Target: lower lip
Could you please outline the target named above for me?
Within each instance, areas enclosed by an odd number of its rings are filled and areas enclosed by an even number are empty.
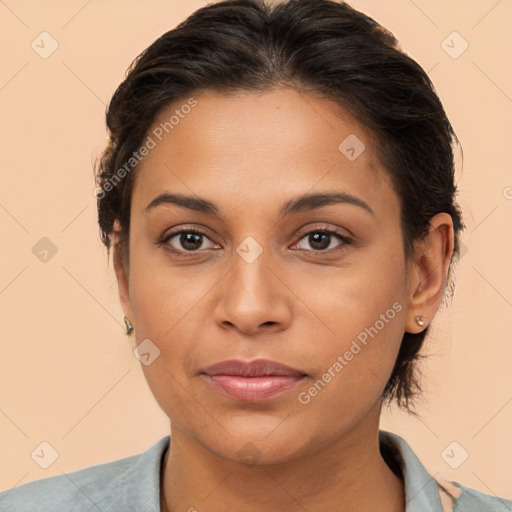
[[[232,399],[241,401],[254,402],[268,399],[286,390],[293,388],[305,378],[301,376],[277,375],[272,376],[246,377],[230,375],[210,375],[204,374],[205,378],[213,387]]]

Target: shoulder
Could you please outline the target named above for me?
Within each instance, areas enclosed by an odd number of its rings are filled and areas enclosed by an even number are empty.
[[[0,511],[5,512],[39,511],[60,510],[78,511],[93,509],[95,504],[102,509],[100,503],[107,504],[109,497],[109,490],[113,487],[118,487],[128,469],[135,464],[140,455],[89,467],[70,473],[49,477],[27,483],[0,493]]]
[[[464,512],[512,512],[512,500],[484,493],[475,489],[466,486],[456,481],[450,481],[446,479],[436,478],[436,480],[439,490],[440,499],[443,507],[443,511]]]
[[[57,511],[76,512],[128,510],[137,510],[137,502],[158,504],[154,511],[159,511],[159,481],[161,459],[169,442],[168,435],[142,453],[117,460],[92,466],[76,471],[37,480],[0,492],[0,511],[5,512],[40,512]]]
[[[423,465],[410,446],[403,438],[396,434],[381,430],[379,430],[379,440],[382,453],[386,462],[396,473],[400,473],[405,485],[406,503],[406,512],[512,512],[512,500],[484,493],[438,475],[439,471],[432,476]]]

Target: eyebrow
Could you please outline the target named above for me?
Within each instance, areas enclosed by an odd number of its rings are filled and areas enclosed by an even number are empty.
[[[320,208],[326,206],[334,204],[349,204],[360,207],[375,217],[373,209],[364,201],[358,197],[348,193],[342,192],[325,192],[323,193],[311,193],[298,196],[284,203],[280,210],[279,215],[281,218],[291,215]],[[172,204],[195,211],[220,217],[222,217],[220,208],[214,203],[204,198],[179,194],[164,192],[153,199],[145,208],[145,212],[148,213],[159,205],[168,204]]]

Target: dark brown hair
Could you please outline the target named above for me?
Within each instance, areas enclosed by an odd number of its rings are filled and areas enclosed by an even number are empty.
[[[388,172],[401,203],[401,223],[406,257],[413,256],[413,243],[427,235],[431,218],[442,211],[450,214],[454,223],[455,247],[450,266],[447,289],[453,293],[453,268],[459,254],[459,232],[464,226],[455,196],[453,145],[458,141],[428,75],[416,62],[399,49],[398,43],[392,34],[372,19],[343,2],[328,0],[288,0],[270,5],[261,0],[225,0],[200,8],[174,29],[164,34],[140,54],[129,67],[126,77],[115,92],[107,109],[106,118],[110,139],[97,165],[96,179],[99,192],[97,196],[98,218],[101,238],[108,251],[115,218],[121,223],[120,250],[125,266],[129,263],[128,244],[131,195],[137,164],[132,158],[142,144],[156,116],[162,108],[206,90],[228,95],[240,91],[267,91],[277,87],[288,87],[322,96],[338,104],[370,129],[381,162]],[[417,334],[405,333],[393,371],[384,389],[383,398],[408,410],[421,390],[416,361],[428,328]],[[125,164],[131,160],[133,171]]]

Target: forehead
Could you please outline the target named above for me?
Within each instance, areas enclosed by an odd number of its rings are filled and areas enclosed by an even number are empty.
[[[273,198],[280,203],[292,196],[315,190],[343,190],[375,202],[392,200],[393,192],[387,172],[380,165],[368,130],[340,107],[328,100],[290,89],[276,89],[262,93],[240,92],[227,96],[209,91],[186,98],[161,110],[147,134],[154,146],[138,165],[132,201],[134,206],[141,211],[154,196],[165,191],[178,191],[210,198],[219,203],[233,204],[242,200],[247,207],[255,206],[263,200],[270,202]]]

